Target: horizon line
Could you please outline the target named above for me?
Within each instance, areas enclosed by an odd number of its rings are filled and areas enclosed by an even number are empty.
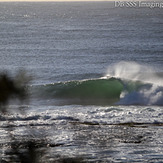
[[[0,2],[111,2],[126,1],[135,1],[133,2],[140,1],[145,1],[149,2],[150,1],[154,1],[156,0],[151,0],[46,0],[48,1],[44,0],[0,0]],[[156,1],[157,2],[161,1],[162,0],[157,0]]]
[[[48,1],[44,0],[0,0],[0,2],[74,2],[74,1],[78,2],[82,2],[86,1],[84,2],[89,1],[87,2],[91,1],[89,2],[97,1],[101,2],[99,1],[103,2],[102,1],[114,2],[114,0],[46,0]]]

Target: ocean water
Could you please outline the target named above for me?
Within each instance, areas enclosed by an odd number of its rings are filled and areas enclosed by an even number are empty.
[[[8,72],[13,78],[18,71],[22,70],[26,72],[32,79],[28,85],[29,98],[22,103],[17,100],[10,102],[7,107],[7,113],[1,113],[0,118],[0,158],[1,162],[23,162],[22,159],[31,160],[37,162],[132,162],[163,162],[163,29],[163,8],[133,7],[115,7],[114,2],[22,2],[5,3],[0,2],[0,72]]]

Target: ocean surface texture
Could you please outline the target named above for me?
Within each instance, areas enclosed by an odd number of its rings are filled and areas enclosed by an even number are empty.
[[[13,79],[18,72],[22,74],[21,78],[16,77],[17,81],[30,77],[30,81],[27,86],[28,92],[28,98],[22,102],[18,100],[13,100],[6,106],[7,112],[1,112],[0,117],[0,162],[4,163],[9,162],[27,162],[30,160],[37,162],[49,163],[60,162],[118,162],[155,162],[159,163],[163,162],[163,8],[133,7],[115,7],[114,2],[35,2],[28,3],[22,2],[10,2],[6,3],[0,2],[0,73],[8,73]]]

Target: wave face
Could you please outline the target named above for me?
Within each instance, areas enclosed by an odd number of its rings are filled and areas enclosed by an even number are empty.
[[[158,76],[151,68],[144,66],[138,64],[133,62],[121,62],[112,66],[109,70],[105,77],[98,79],[93,79],[74,81],[61,82],[57,83],[35,86],[32,89],[32,93],[39,97],[47,99],[53,99],[62,101],[62,104],[80,104],[85,105],[83,104],[90,105],[120,105],[163,105],[163,80],[162,76]]]
[[[90,105],[94,104],[95,105],[109,105],[113,104],[118,105],[163,105],[163,87],[155,85],[149,83],[145,83],[138,81],[122,80],[114,78],[109,78],[111,79],[99,79],[79,81],[75,81],[63,82],[51,84],[43,85],[39,86],[35,86],[35,88],[32,88],[32,92],[36,95],[34,96],[40,97],[44,99],[60,99],[60,103],[62,100],[62,104],[81,104],[86,105],[84,104]]]
[[[118,101],[123,90],[123,86],[122,82],[118,79],[112,78],[108,79],[97,79],[78,81],[72,81],[50,84],[39,86],[35,86],[35,87],[41,96],[45,98],[51,97],[59,99],[63,99],[76,104],[95,104],[99,103],[110,104]]]

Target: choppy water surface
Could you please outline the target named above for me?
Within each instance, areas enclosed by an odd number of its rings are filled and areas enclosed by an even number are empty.
[[[116,106],[112,107],[82,106],[77,105],[69,107],[67,106],[29,106],[32,108],[26,108],[27,110],[26,114],[16,114],[14,113],[10,115],[1,116],[1,157],[5,160],[10,156],[11,144],[13,142],[17,142],[14,146],[18,145],[21,150],[28,148],[25,144],[31,141],[35,141],[36,145],[35,150],[44,154],[40,154],[42,162],[46,162],[47,158],[51,162],[60,161],[69,158],[77,161],[92,162],[158,162],[162,162],[163,149],[162,122],[163,116],[162,111],[163,107],[152,106],[154,107],[134,106]],[[11,107],[17,107],[16,105]]]
[[[163,39],[162,34],[163,14],[162,9],[158,8],[153,9],[145,8],[115,8],[113,2],[101,2],[37,3],[19,3],[0,3],[0,71],[9,73],[12,79],[18,70],[25,69],[32,80],[27,86],[28,94],[28,98],[24,101],[15,100],[10,102],[3,111],[7,109],[7,111],[0,114],[0,162],[98,162],[163,162],[163,55]],[[16,77],[15,81],[23,80],[23,75],[21,79]]]

